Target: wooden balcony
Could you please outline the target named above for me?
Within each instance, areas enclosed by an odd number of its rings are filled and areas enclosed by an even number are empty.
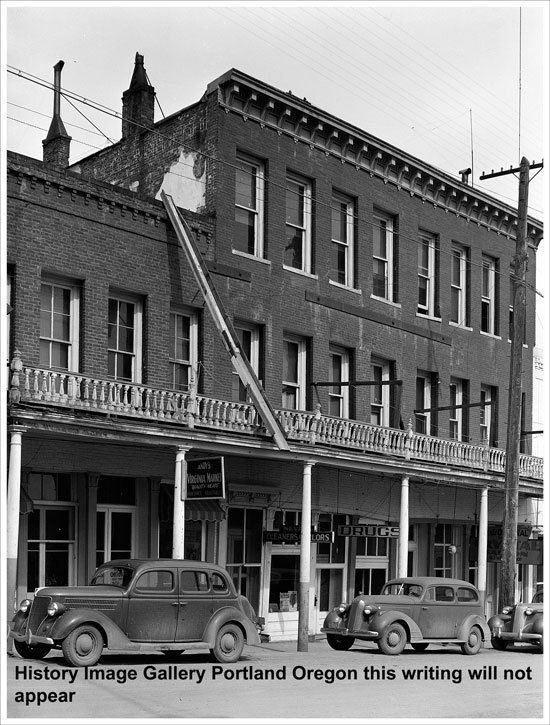
[[[80,375],[24,366],[16,351],[11,370],[10,402],[53,406],[68,410],[79,410],[143,420],[149,419],[183,426],[189,429],[197,428],[264,437],[268,435],[253,405],[205,397],[191,391],[185,392],[158,389],[142,385],[92,378]],[[430,462],[504,474],[506,455],[505,451],[479,444],[473,444],[414,433],[410,422],[406,430],[381,427],[363,422],[322,415],[319,405],[316,412],[288,410],[276,410],[276,415],[289,442],[375,453],[397,458]],[[543,458],[526,455],[520,455],[520,477],[543,481]]]

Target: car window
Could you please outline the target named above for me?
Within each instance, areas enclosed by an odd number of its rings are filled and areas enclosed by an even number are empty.
[[[454,601],[454,591],[452,587],[446,586],[435,586],[435,601],[440,602],[450,602]]]
[[[214,592],[221,593],[227,593],[228,589],[227,583],[223,577],[217,573],[212,573],[212,587]]]
[[[190,571],[186,570],[180,572],[180,583],[181,591],[188,592],[200,592],[209,591],[209,587],[208,578],[206,572],[200,571]]]
[[[95,572],[90,585],[110,585],[126,589],[133,575],[134,570],[128,567],[114,566],[108,566],[104,567],[101,567]]]
[[[171,592],[174,588],[174,583],[173,574],[171,571],[161,570],[153,570],[145,572],[139,576],[135,587],[136,591],[145,592]]]
[[[457,592],[457,598],[459,602],[477,602],[479,599],[477,592],[473,589],[465,587],[458,587]]]

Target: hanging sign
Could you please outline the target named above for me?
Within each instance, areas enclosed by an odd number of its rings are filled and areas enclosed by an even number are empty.
[[[531,524],[518,524],[517,529],[517,540],[516,563],[521,564],[542,564],[542,541],[530,538],[532,529]],[[487,552],[487,562],[500,562],[502,559],[502,550],[503,528],[502,524],[488,525]]]
[[[291,527],[278,530],[268,530],[263,532],[263,542],[270,542],[276,544],[299,544],[301,540],[301,535],[298,527]],[[313,543],[332,543],[334,540],[334,531],[324,532],[318,532],[312,529],[310,541]]]
[[[376,525],[370,524],[354,524],[352,525],[339,525],[337,531],[339,536],[352,537],[399,537],[399,526]]]
[[[185,491],[182,490],[182,500],[189,499],[212,499],[225,498],[224,457],[216,457],[218,458],[198,459],[194,459],[187,461],[187,474],[184,487]]]

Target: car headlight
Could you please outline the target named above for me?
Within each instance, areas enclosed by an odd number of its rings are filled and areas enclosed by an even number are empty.
[[[55,602],[51,602],[48,607],[47,610],[47,614],[51,617],[61,614],[64,610],[65,609],[63,605],[59,603]]]
[[[503,608],[502,613],[505,614],[509,614],[513,611],[513,607],[511,606],[507,606]]]
[[[347,605],[345,603],[341,603],[336,609],[337,612],[341,614],[345,613],[347,609]]]
[[[22,600],[19,606],[19,611],[26,613],[29,609],[31,607],[32,601],[28,599],[23,599],[25,600]]]
[[[525,615],[528,616],[532,615],[534,610],[530,608],[527,608],[525,611]]]
[[[366,605],[364,609],[364,614],[365,616],[369,616],[374,613],[378,611],[378,607],[375,605]]]

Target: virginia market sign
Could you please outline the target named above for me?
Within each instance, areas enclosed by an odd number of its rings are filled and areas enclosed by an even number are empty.
[[[212,499],[225,498],[224,457],[216,457],[218,458],[198,459],[192,459],[187,462],[187,474],[185,484],[185,499]]]

